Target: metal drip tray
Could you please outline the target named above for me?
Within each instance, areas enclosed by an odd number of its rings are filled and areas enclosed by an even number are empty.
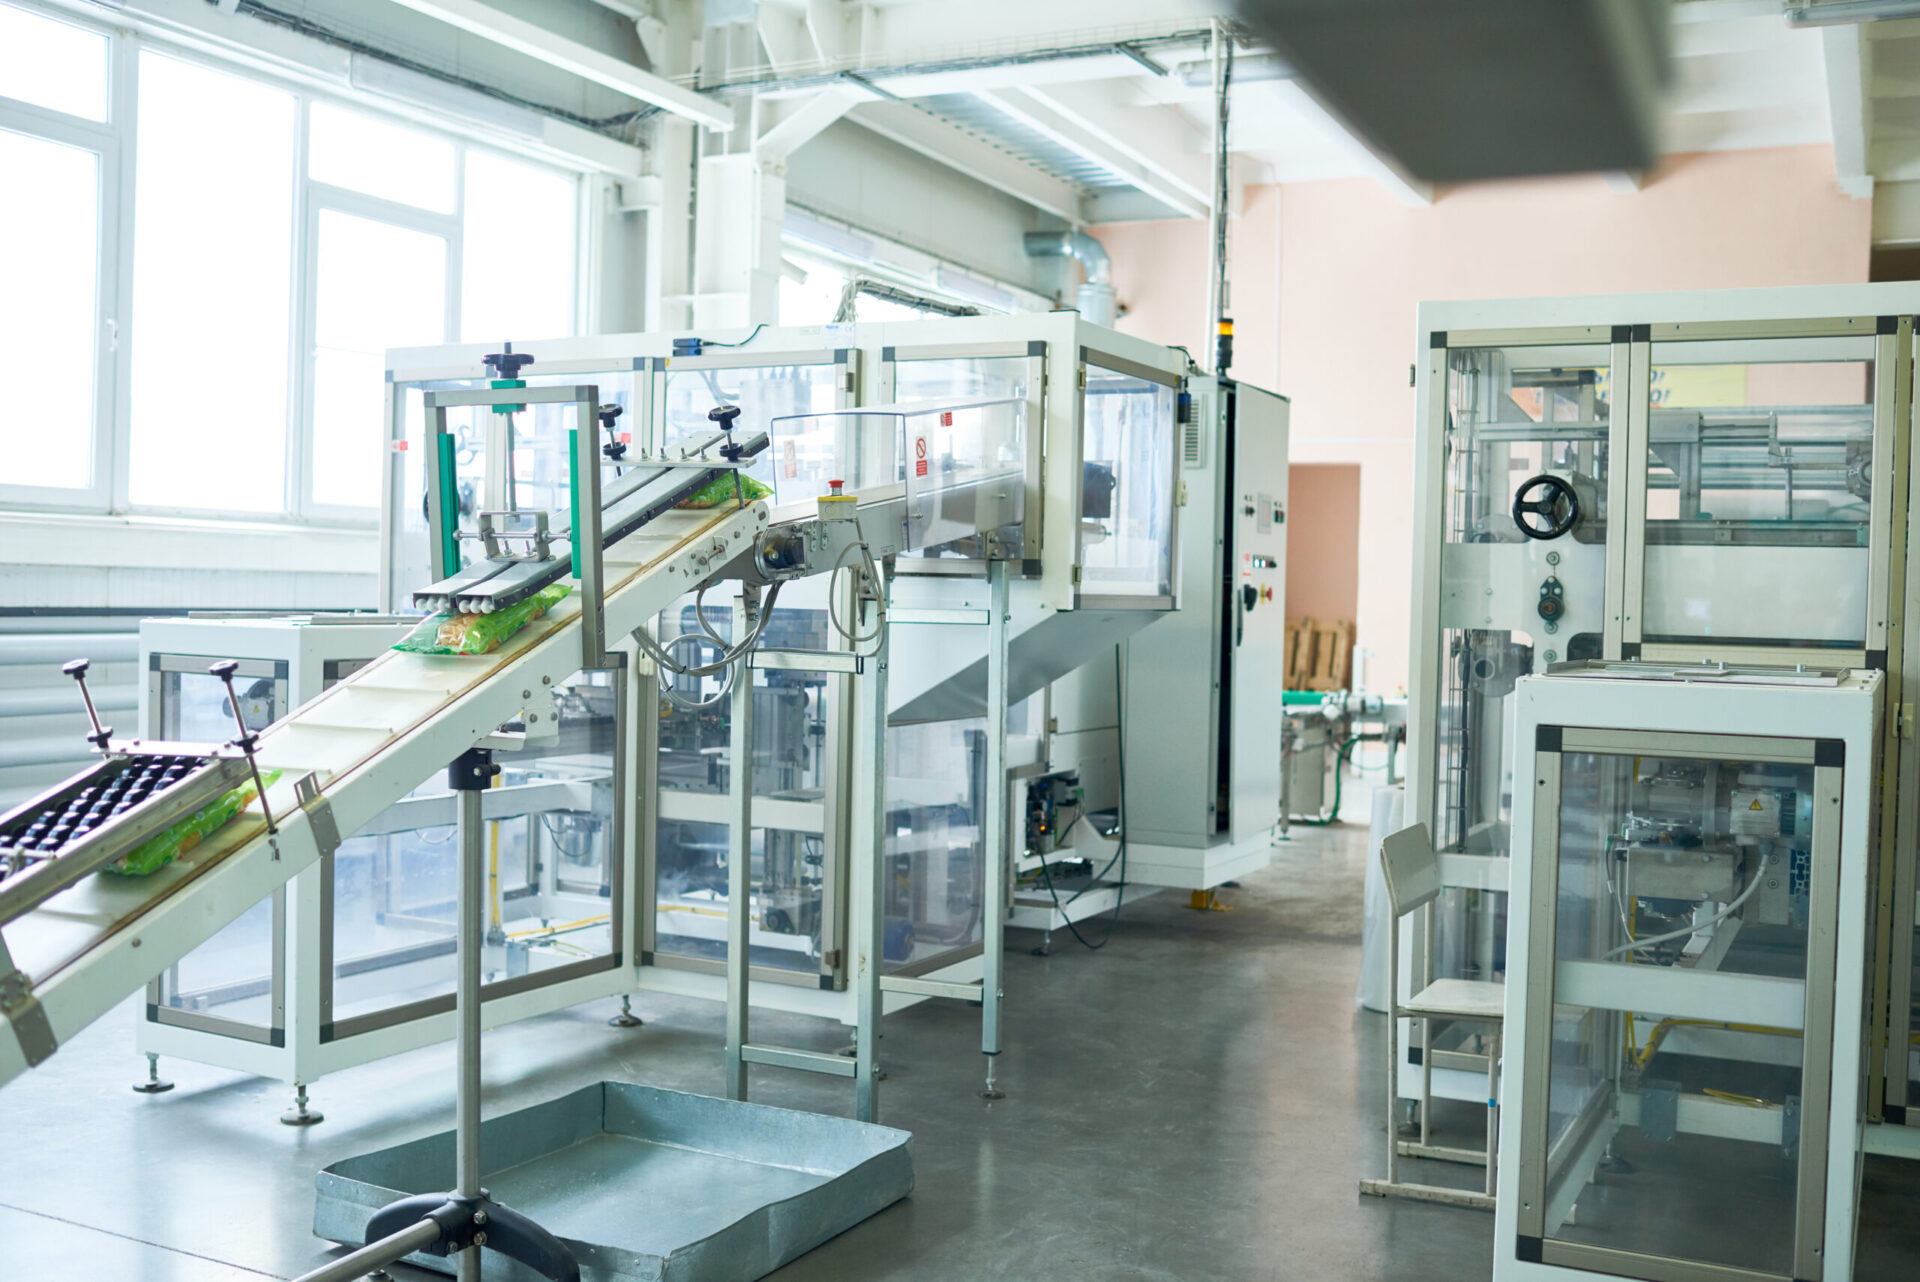
[[[483,1122],[484,1182],[495,1200],[529,1216],[565,1241],[580,1261],[585,1282],[751,1282],[910,1194],[913,1183],[909,1133],[851,1120],[617,1082],[601,1082],[554,1100]],[[330,1165],[317,1175],[316,1236],[358,1246],[374,1211],[405,1195],[443,1191],[451,1185],[455,1159],[453,1132],[448,1131]],[[536,1274],[499,1256],[486,1258],[488,1278],[538,1282]],[[415,1254],[407,1262],[451,1274],[446,1259]]]

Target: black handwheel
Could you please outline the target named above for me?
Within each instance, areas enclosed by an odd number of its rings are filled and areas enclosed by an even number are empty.
[[[1579,499],[1573,486],[1561,477],[1546,472],[1527,479],[1516,490],[1512,506],[1512,515],[1519,530],[1531,539],[1549,540],[1561,537],[1573,528],[1581,514]]]

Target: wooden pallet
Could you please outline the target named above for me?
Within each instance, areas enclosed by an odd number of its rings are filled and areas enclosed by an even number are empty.
[[[1328,691],[1348,689],[1350,682],[1355,626],[1351,621],[1298,619],[1287,623],[1287,654],[1284,688],[1291,690]]]

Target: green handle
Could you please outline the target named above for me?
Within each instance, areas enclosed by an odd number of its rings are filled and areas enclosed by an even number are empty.
[[[443,432],[438,436],[436,465],[439,473],[439,491],[442,527],[442,553],[446,577],[458,573],[462,567],[458,535],[459,506],[455,457],[456,443],[452,434]]]

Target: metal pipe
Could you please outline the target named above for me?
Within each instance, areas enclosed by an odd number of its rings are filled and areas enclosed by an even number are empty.
[[[1116,318],[1115,294],[1111,282],[1110,260],[1100,241],[1084,231],[1064,230],[1055,232],[1027,232],[1023,238],[1023,248],[1030,258],[1065,257],[1080,261],[1085,273],[1085,278],[1077,293],[1076,306],[1088,323],[1112,327]]]
[[[728,870],[725,1040],[726,1044],[725,1073],[727,1098],[746,1101],[748,1094],[748,1070],[743,1051],[749,1037],[750,1001],[750,930],[752,918],[751,887],[753,790],[754,684],[750,652],[741,655],[733,677],[729,713],[728,792]],[[733,637],[750,637],[756,624],[753,601],[744,590],[733,614]]]
[[[1217,338],[1231,304],[1227,276],[1227,225],[1230,188],[1229,121],[1230,85],[1233,72],[1233,47],[1225,22],[1214,20],[1211,47],[1213,112],[1212,131],[1213,166],[1209,215],[1210,236],[1207,316],[1202,346],[1197,349],[1214,373],[1225,375],[1227,345]]]
[[[1828,2],[1794,5],[1783,10],[1783,16],[1788,27],[1803,28],[1910,19],[1920,17],[1920,0],[1828,0]]]
[[[301,1275],[292,1282],[352,1282],[430,1245],[440,1238],[440,1226],[431,1219],[422,1219],[409,1227],[362,1247],[319,1268]]]
[[[456,1196],[478,1200],[482,1196],[480,1159],[482,996],[481,992],[485,897],[483,844],[482,791],[470,788],[458,790],[459,879],[457,897],[457,995]],[[481,1249],[476,1245],[457,1254],[460,1282],[479,1282]]]
[[[137,661],[139,646],[137,633],[40,633],[17,635],[0,635],[0,666],[19,666],[43,663],[60,664],[83,653],[96,663],[128,662]]]

